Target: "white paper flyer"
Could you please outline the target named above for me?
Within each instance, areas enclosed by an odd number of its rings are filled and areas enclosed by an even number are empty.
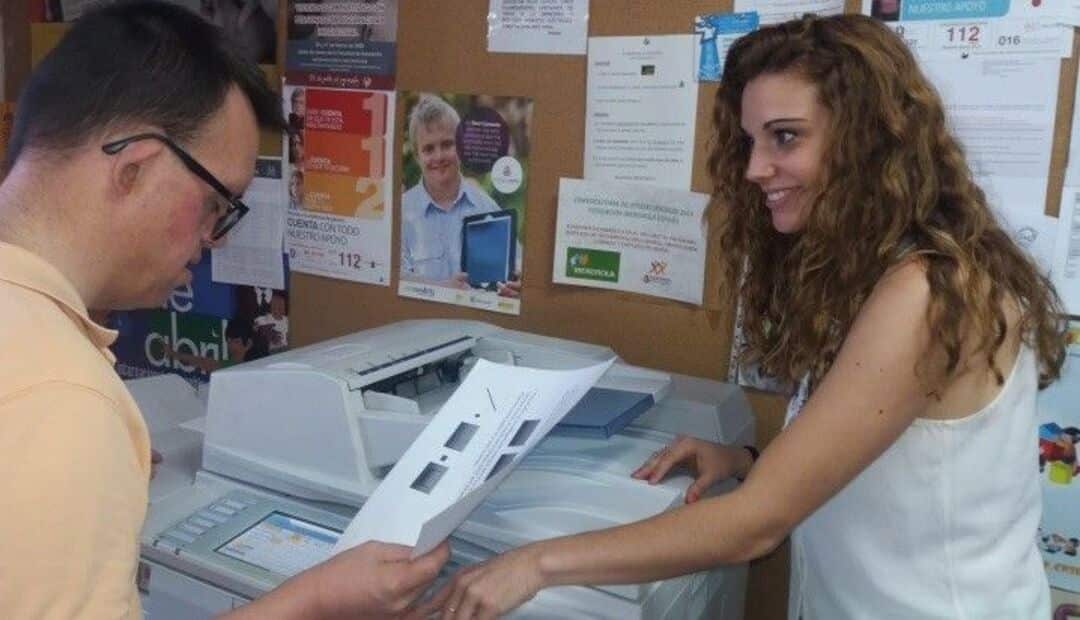
[[[588,180],[643,183],[689,190],[692,174],[698,87],[694,57],[698,36],[689,34],[639,37],[593,37],[589,39],[586,112],[586,139],[584,157],[584,177]]]
[[[704,213],[709,201],[708,195],[665,188],[562,178],[560,184],[552,282],[627,291],[688,302],[698,305],[702,304],[706,251],[706,236]]]
[[[567,413],[609,368],[613,360],[577,370],[548,370],[509,366],[480,360],[365,503],[332,550],[336,554],[371,540],[413,546],[413,558],[430,551],[451,533]]]
[[[488,52],[562,54],[585,55],[587,47],[589,0],[489,0],[488,25]]]

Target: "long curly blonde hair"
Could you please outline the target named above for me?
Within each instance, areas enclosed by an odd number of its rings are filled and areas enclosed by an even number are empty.
[[[858,14],[822,18],[811,16],[758,30],[738,40],[729,51],[714,110],[716,133],[709,161],[716,201],[725,212],[719,224],[728,285],[738,287],[744,309],[742,362],[757,362],[766,374],[796,382],[808,373],[814,382],[824,376],[866,297],[887,269],[906,256],[916,255],[924,263],[931,293],[927,319],[933,342],[941,349],[929,372],[917,369],[934,391],[957,371],[964,345],[985,358],[1001,384],[1004,376],[993,360],[1007,333],[1005,300],[1016,301],[1021,313],[1019,327],[1023,340],[1038,353],[1041,387],[1058,377],[1065,351],[1063,308],[1050,281],[998,225],[971,173],[959,144],[947,129],[943,104],[903,41],[879,21]],[[759,75],[791,72],[816,86],[820,101],[830,112],[826,156],[805,229],[792,236],[774,231],[760,188],[745,179],[750,150],[739,122],[745,85]],[[964,343],[974,333],[978,341]]]

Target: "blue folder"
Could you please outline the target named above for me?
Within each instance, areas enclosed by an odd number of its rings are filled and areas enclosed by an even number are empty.
[[[654,399],[650,393],[602,388],[592,388],[586,394],[568,414],[552,429],[551,433],[557,435],[607,439],[624,428],[654,404]]]

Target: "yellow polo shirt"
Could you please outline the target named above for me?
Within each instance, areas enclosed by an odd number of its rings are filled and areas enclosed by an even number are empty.
[[[135,583],[139,536],[146,510],[150,467],[149,435],[139,409],[113,369],[114,358],[108,348],[118,334],[92,322],[75,288],[58,270],[29,251],[0,242],[0,452],[5,472],[0,477],[0,618],[141,618],[140,602]]]

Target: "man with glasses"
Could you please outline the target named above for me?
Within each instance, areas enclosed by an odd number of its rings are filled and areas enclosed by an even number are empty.
[[[114,371],[109,348],[117,334],[91,321],[86,308],[125,309],[160,305],[174,288],[191,280],[188,264],[196,262],[205,247],[221,242],[249,209],[237,198],[253,178],[260,126],[282,130],[280,103],[256,68],[237,57],[214,26],[175,5],[151,2],[120,2],[85,15],[35,70],[21,96],[0,190],[0,448],[8,469],[0,485],[0,618],[141,617],[135,578],[139,534],[146,511],[150,458],[147,428],[137,406]],[[407,547],[369,543],[295,577],[253,604],[232,613],[254,617],[334,617],[387,616],[400,613],[427,587],[447,558],[446,546],[411,562]]]

